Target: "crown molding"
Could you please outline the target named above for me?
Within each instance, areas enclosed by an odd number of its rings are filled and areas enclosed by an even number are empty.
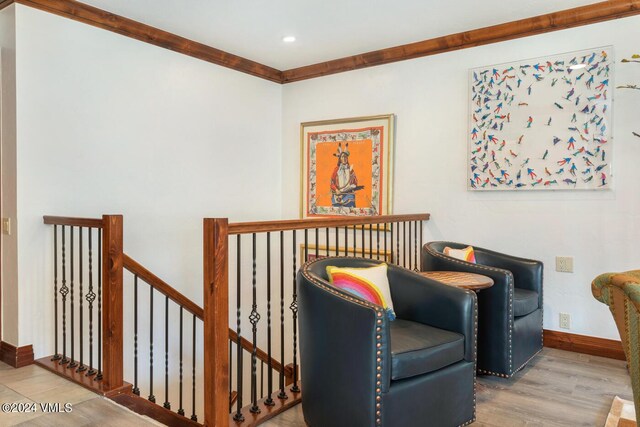
[[[610,0],[492,26],[444,36],[404,45],[379,50],[282,71],[268,66],[185,38],[151,26],[138,22],[74,0],[0,0],[0,9],[18,3],[61,16],[192,57],[274,82],[285,84],[328,75],[432,55],[551,32],[640,14],[640,0]]]
[[[581,26],[640,14],[640,0],[609,0],[593,4],[497,25],[449,35],[418,42],[380,50],[283,71],[283,83],[288,83],[405,60],[468,48]]]
[[[0,10],[4,9],[5,7],[9,6],[14,3],[15,0],[0,0]]]

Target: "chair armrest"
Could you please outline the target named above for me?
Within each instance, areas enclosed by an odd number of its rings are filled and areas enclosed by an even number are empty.
[[[635,270],[611,275],[610,281],[611,285],[621,289],[632,302],[636,305],[640,305],[640,270]]]
[[[542,308],[543,263],[539,261],[517,257],[480,248],[476,252],[476,258],[479,263],[486,264],[498,268],[510,271],[512,273],[515,287],[537,292],[539,296],[539,302],[538,306]]]
[[[381,308],[332,286],[327,282],[311,273],[303,267],[297,274],[297,284],[299,315],[299,329],[301,360],[301,377],[305,379],[305,393],[312,393],[316,390],[328,389],[335,390],[336,402],[324,402],[329,407],[342,408],[347,401],[355,408],[367,407],[375,400],[376,382],[381,381],[382,392],[387,392],[390,384],[391,362],[388,319]],[[350,399],[340,398],[342,393],[349,393]],[[361,403],[353,405],[354,395]],[[359,418],[359,425],[370,425]],[[352,409],[343,408],[348,414]],[[350,414],[357,418],[361,415]],[[375,412],[372,407],[371,414]],[[377,378],[379,372],[381,377]]]
[[[482,321],[480,335],[484,335],[484,340],[491,340],[493,351],[505,354],[510,350],[507,345],[509,341],[510,325],[513,319],[513,306],[511,302],[513,297],[514,279],[512,273],[507,270],[462,261],[445,255],[431,248],[427,244],[422,249],[422,268],[427,271],[454,271],[480,274],[491,278],[494,282],[493,286],[479,292],[480,306],[480,314]]]
[[[413,321],[462,334],[465,338],[465,360],[470,361],[475,361],[477,314],[477,300],[474,292],[455,288],[427,278],[403,268],[389,266],[388,275],[392,299],[397,317],[403,319]]]

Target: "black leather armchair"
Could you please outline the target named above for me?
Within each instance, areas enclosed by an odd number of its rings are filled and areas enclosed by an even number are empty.
[[[327,280],[326,267],[330,265],[349,267],[369,267],[377,265],[380,261],[349,257],[328,257],[304,264],[298,273],[297,282],[300,333],[301,377],[303,388],[302,408],[306,423],[311,427],[370,426],[457,426],[475,421],[475,370],[477,302],[474,292],[449,287],[399,267],[389,264],[388,277],[397,320],[389,321],[382,308],[332,286]]]
[[[444,255],[443,251],[446,246],[456,249],[462,249],[469,245],[451,242],[431,242],[424,245],[422,252],[422,269],[426,271],[457,271],[481,274],[492,278],[495,283],[492,287],[479,292],[478,297],[479,314],[478,327],[478,372],[508,378],[522,368],[543,348],[543,264],[539,261],[515,257],[474,246],[476,264],[466,262]]]

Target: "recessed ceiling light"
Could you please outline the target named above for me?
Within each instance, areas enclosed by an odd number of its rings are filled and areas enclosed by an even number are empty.
[[[282,39],[283,42],[287,43],[291,43],[296,41],[296,37],[291,35],[287,36],[284,36]]]
[[[576,70],[584,68],[588,65],[587,64],[581,63],[573,65],[572,64],[569,68],[573,70]]]

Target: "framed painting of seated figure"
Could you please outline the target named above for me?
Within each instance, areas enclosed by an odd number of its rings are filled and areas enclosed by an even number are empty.
[[[391,194],[392,190],[394,129],[395,115],[383,115],[301,123],[301,218],[344,216],[371,216],[391,214]]]

